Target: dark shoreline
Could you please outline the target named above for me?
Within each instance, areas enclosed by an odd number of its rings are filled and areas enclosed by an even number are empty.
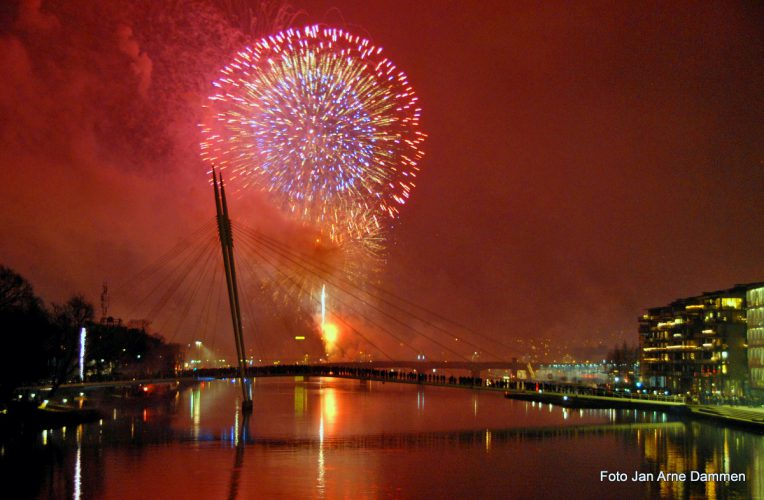
[[[46,429],[54,429],[71,425],[76,425],[98,421],[103,416],[100,412],[91,408],[82,409],[56,405],[49,405],[44,409],[35,404],[16,402],[10,402],[4,413],[0,414],[0,441],[6,441],[22,435],[37,432]]]

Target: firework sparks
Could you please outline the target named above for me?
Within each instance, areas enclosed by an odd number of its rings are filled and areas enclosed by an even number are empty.
[[[323,28],[313,25],[300,30],[287,30],[259,41],[253,46],[238,53],[213,84],[217,90],[209,99],[209,119],[203,126],[202,158],[229,171],[231,180],[241,188],[252,187],[269,192],[282,209],[301,221],[311,224],[335,243],[378,236],[383,219],[397,217],[398,207],[407,201],[415,185],[419,162],[423,155],[420,147],[426,135],[419,130],[420,111],[415,94],[404,75],[369,41],[339,29]]]

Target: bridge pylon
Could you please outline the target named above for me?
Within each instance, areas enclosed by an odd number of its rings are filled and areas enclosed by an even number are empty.
[[[230,309],[237,354],[240,384],[242,389],[242,411],[251,411],[253,405],[251,397],[246,385],[246,352],[244,347],[242,323],[233,250],[233,239],[230,218],[229,218],[222,173],[217,174],[213,167],[212,174],[219,237],[224,265]]]

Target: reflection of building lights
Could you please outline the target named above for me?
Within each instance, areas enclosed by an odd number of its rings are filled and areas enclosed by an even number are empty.
[[[307,407],[307,392],[304,385],[300,383],[296,383],[294,393],[294,407],[295,413],[297,417],[302,417],[304,414]]]
[[[201,390],[202,389],[198,388],[190,393],[190,414],[192,422],[193,432],[195,438],[198,437],[200,429],[200,417],[201,395]]]
[[[237,404],[235,414],[235,419],[234,426],[232,434],[233,434],[234,444],[236,446],[238,446],[239,442],[239,409],[240,405]]]

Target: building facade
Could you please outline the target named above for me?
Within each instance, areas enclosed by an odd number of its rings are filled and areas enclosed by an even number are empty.
[[[764,388],[764,283],[737,285],[729,289],[705,293],[701,295],[677,300],[666,306],[649,309],[639,320],[640,358],[640,370],[643,383],[650,387],[667,389],[673,393],[689,393],[703,398],[710,397],[732,398],[745,396],[758,387]]]
[[[757,286],[749,288],[746,295],[747,309],[747,324],[748,364],[750,373],[751,385],[752,391],[758,395],[764,395],[764,286]]]

